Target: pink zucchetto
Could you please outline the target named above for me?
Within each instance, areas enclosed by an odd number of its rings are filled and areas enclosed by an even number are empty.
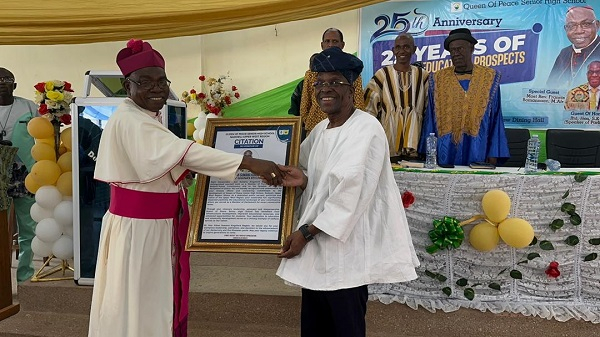
[[[141,40],[132,39],[127,43],[127,47],[123,49],[117,54],[116,61],[123,75],[126,76],[137,70],[148,67],[156,67],[165,68],[165,62],[162,56],[158,51],[154,50],[150,44]]]

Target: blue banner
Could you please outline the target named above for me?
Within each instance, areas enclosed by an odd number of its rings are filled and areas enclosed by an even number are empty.
[[[397,34],[405,32],[413,35],[417,49],[412,61],[421,61],[427,71],[433,72],[452,65],[449,52],[444,49],[443,43],[450,30],[464,27],[469,28],[478,41],[473,55],[474,63],[494,68],[502,74],[501,85],[503,116],[507,127],[524,127],[532,129],[561,128],[599,128],[600,122],[589,104],[580,102],[586,94],[581,92],[582,85],[587,85],[587,64],[591,61],[600,59],[600,49],[587,51],[587,59],[582,60],[584,66],[578,65],[572,59],[567,62],[576,66],[561,72],[570,75],[555,81],[549,76],[555,63],[559,64],[564,55],[570,55],[572,49],[565,25],[565,17],[568,9],[574,6],[589,6],[600,13],[600,2],[589,0],[511,0],[503,1],[475,0],[463,2],[441,0],[437,1],[392,1],[366,7],[361,10],[360,57],[365,65],[363,76],[365,86],[377,69],[395,63],[392,48]],[[579,102],[573,103],[567,97],[575,98]],[[600,40],[597,36],[593,44]]]

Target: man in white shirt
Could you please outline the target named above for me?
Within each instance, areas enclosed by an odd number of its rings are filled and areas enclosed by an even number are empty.
[[[567,94],[565,102],[565,110],[579,110],[594,111],[599,110],[600,88],[600,61],[592,61],[587,68],[587,78],[588,82],[586,83],[571,89]]]
[[[355,108],[353,82],[364,68],[361,60],[334,47],[325,50],[316,56],[311,70],[317,72],[317,80],[314,85],[316,100],[328,118],[318,123],[300,147],[300,168],[280,166],[285,173],[283,186],[296,186],[303,190],[300,202],[298,229],[288,237],[279,256],[283,260],[276,274],[288,283],[302,287],[301,337],[319,336],[358,337],[366,335],[365,317],[368,295],[367,285],[374,283],[391,283],[408,281],[417,278],[415,267],[419,264],[414,250],[401,199],[389,162],[389,150],[386,135],[377,119],[365,112]]]

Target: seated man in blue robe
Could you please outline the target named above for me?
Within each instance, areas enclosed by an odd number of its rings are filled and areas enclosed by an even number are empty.
[[[472,58],[477,41],[466,28],[460,28],[451,31],[444,43],[444,48],[450,52],[453,66],[445,68],[433,74],[430,78],[428,93],[428,103],[424,118],[419,147],[419,153],[425,153],[427,136],[432,132],[438,137],[437,148],[437,160],[439,165],[469,165],[470,163],[486,161],[492,164],[501,164],[510,157],[503,121],[500,98],[500,74],[492,68],[474,65]]]

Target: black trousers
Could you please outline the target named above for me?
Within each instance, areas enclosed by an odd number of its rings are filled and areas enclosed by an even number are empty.
[[[355,288],[351,288],[333,291],[315,291],[302,288],[301,326],[301,337],[366,337],[366,331],[365,317],[367,309],[368,292],[367,285],[363,285]]]

